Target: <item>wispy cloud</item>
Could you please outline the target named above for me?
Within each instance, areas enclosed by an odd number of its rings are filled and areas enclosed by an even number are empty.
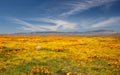
[[[81,22],[81,27],[84,29],[95,29],[99,28],[112,26],[120,24],[120,17],[119,16],[117,17],[112,17],[105,19],[106,18],[94,19],[96,20],[92,19],[88,21],[84,21],[82,24]]]
[[[67,16],[72,15],[76,13],[86,11],[84,10],[89,10],[91,8],[104,5],[107,5],[108,3],[116,1],[117,0],[81,0],[80,2],[76,2],[72,3],[74,2],[68,3],[69,7],[71,7],[71,10],[68,11],[61,14],[61,16]]]
[[[77,24],[75,23],[70,22],[61,20],[59,20],[49,19],[43,18],[39,20],[41,20],[41,21],[55,24],[58,30],[60,29],[63,30],[70,30],[75,28]]]
[[[109,26],[111,25],[120,24],[120,17],[114,17],[107,19],[103,21],[101,21],[90,26],[93,28],[96,28]]]
[[[40,23],[36,25],[37,24],[30,23],[24,20],[19,19],[15,18],[12,18],[13,23],[19,24],[23,26],[20,27],[24,30],[31,31],[64,31],[62,30],[67,31],[74,30],[77,24],[75,23],[70,22],[61,20],[54,19],[42,18],[34,18],[32,19],[35,23],[36,21]],[[42,24],[39,22],[49,23],[47,24],[51,23],[54,25],[48,25]]]
[[[34,25],[23,20],[22,20],[15,18],[11,18],[12,22],[18,24],[23,25],[22,28],[22,29],[32,31],[37,31],[41,30],[42,31],[47,30],[47,28],[45,28],[38,26]]]

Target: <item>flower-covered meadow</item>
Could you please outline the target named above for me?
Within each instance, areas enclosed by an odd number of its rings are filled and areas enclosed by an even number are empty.
[[[92,37],[84,36],[19,36],[21,35],[15,36],[6,36],[2,35],[4,36],[0,36],[0,75],[120,75],[120,40],[119,38],[109,37],[100,37],[96,36]]]

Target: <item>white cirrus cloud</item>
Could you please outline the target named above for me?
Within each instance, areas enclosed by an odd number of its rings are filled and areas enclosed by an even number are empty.
[[[106,27],[115,26],[117,25],[117,27],[120,23],[120,16],[118,16],[116,17],[104,18],[105,17],[100,18],[87,20],[83,21],[82,20],[80,24],[81,28],[82,29],[94,29]]]
[[[37,26],[33,24],[26,22],[26,21],[15,18],[11,18],[12,22],[18,24],[23,25],[22,28],[22,29],[32,31],[37,31],[42,30],[40,31],[49,30],[46,28],[44,28],[37,25]]]
[[[91,25],[91,28],[96,28],[109,26],[113,25],[120,24],[120,17],[112,17],[110,18],[109,18],[103,21],[101,21]]]
[[[58,29],[61,28],[63,30],[70,30],[75,28],[77,24],[75,23],[70,22],[62,20],[49,19],[43,18],[39,20],[41,20],[41,21],[55,24]]]
[[[28,22],[25,20],[18,19],[16,18],[12,18],[12,22],[18,24],[23,25],[20,27],[24,30],[31,31],[69,31],[74,30],[77,25],[78,24],[67,21],[55,19],[41,18],[33,19],[31,20],[38,23],[38,22],[40,23],[39,24],[32,23]],[[43,24],[42,24],[39,22],[43,22],[46,23],[48,24],[47,25]],[[49,23],[51,24],[49,25],[48,26]],[[52,24],[54,25],[51,25]]]
[[[115,2],[117,0],[82,0],[79,2],[73,2],[75,3],[72,2],[67,4],[70,8],[71,6],[71,10],[68,11],[61,14],[60,16],[67,16],[72,15],[76,13],[86,11],[84,10],[89,10],[91,8],[104,5],[107,5],[112,2]]]

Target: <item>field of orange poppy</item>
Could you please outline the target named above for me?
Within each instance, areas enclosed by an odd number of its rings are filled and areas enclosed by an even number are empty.
[[[11,36],[2,35],[4,36],[0,36],[0,75],[120,75],[120,40],[119,38],[109,37],[101,37],[95,36],[91,37],[87,36],[23,36],[19,35],[15,36],[9,35]]]

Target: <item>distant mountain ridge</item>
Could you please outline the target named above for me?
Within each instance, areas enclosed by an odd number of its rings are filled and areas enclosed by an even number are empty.
[[[112,30],[95,30],[93,31],[79,32],[61,32],[53,31],[39,32],[34,32],[20,33],[13,33],[16,35],[109,35],[117,33],[119,33]]]
[[[93,30],[95,31],[91,31],[83,32],[87,35],[110,35],[116,33],[118,33],[112,30]]]

